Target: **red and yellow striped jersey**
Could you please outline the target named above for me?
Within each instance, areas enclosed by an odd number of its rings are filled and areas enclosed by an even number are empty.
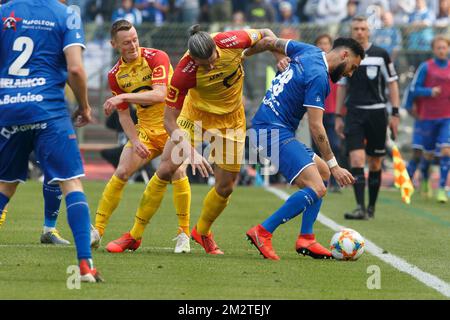
[[[118,95],[124,93],[136,93],[151,90],[153,85],[168,85],[173,72],[168,55],[163,51],[151,48],[140,48],[139,57],[133,62],[127,63],[121,58],[108,74],[109,85],[113,94]],[[141,105],[137,104],[137,111],[138,123],[142,126],[151,130],[156,134],[160,134],[165,132],[163,123],[164,111],[164,102],[152,105]],[[123,103],[117,109],[124,110],[128,108],[128,103]]]
[[[245,49],[251,47],[263,37],[259,31],[250,29],[250,30],[231,31],[214,34],[212,36],[216,44],[218,55],[218,59],[215,63],[215,68],[209,72],[206,67],[197,65],[187,52],[182,58],[175,69],[169,88],[168,94],[166,98],[166,105],[174,108],[181,109],[185,105],[189,104],[196,109],[218,115],[231,113],[242,106],[242,97],[244,73],[242,65],[242,54]]]

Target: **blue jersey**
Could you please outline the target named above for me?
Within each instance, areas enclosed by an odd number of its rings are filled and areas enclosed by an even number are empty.
[[[283,72],[279,72],[273,80],[270,88],[267,92],[259,108],[252,121],[253,125],[285,128],[295,132],[308,107],[320,108],[324,111],[324,102],[330,91],[328,68],[324,52],[317,47],[290,40],[286,46],[286,54],[291,60],[288,68]]]
[[[20,125],[33,123],[68,115],[64,100],[64,88],[67,78],[67,66],[63,50],[70,46],[77,45],[84,47],[84,35],[80,16],[70,7],[65,6],[56,0],[14,0],[0,7],[0,15],[2,23],[0,34],[0,126]]]

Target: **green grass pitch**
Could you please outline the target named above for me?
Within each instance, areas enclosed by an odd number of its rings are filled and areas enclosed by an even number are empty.
[[[213,226],[216,240],[226,255],[218,257],[208,256],[196,243],[191,242],[192,253],[177,255],[172,252],[174,245],[172,239],[176,234],[177,222],[172,201],[171,186],[165,196],[162,206],[146,229],[142,246],[138,251],[113,255],[105,251],[104,246],[132,227],[135,211],[144,188],[143,184],[128,185],[125,190],[123,200],[111,219],[100,249],[94,252],[95,263],[107,282],[99,284],[82,284],[80,289],[68,289],[66,282],[69,275],[66,271],[69,266],[76,264],[75,248],[39,245],[39,239],[43,217],[43,204],[41,185],[34,181],[21,186],[10,204],[7,222],[0,229],[0,299],[233,299],[446,299],[441,294],[366,252],[358,261],[350,262],[316,260],[298,255],[294,249],[301,221],[298,217],[279,228],[274,235],[274,246],[281,259],[277,262],[264,260],[244,237],[247,229],[263,220],[282,204],[282,200],[260,188],[237,188],[232,196],[230,204]],[[352,189],[346,189],[343,194],[328,194],[321,211],[340,224],[353,228],[385,250],[398,256],[445,281],[450,283],[450,252],[447,247],[450,242],[450,205],[443,205],[415,196],[411,207],[402,203],[398,192],[383,190],[380,194],[375,221],[344,221],[343,212],[354,207]],[[210,189],[206,186],[193,185],[191,227],[198,220],[203,198]],[[93,218],[105,182],[84,182]],[[377,265],[381,271],[381,289],[368,289],[367,282],[369,278],[368,266]],[[327,246],[334,231],[316,222],[315,232],[320,242]],[[67,223],[63,204],[58,224],[58,228],[64,236],[74,243]]]

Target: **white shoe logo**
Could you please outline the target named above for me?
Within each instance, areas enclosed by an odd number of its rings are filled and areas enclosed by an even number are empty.
[[[255,239],[257,243],[258,248],[259,247],[262,247],[263,245],[259,240],[259,238],[255,230]]]

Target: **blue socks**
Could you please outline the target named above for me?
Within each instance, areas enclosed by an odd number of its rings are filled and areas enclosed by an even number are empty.
[[[262,225],[265,229],[271,233],[273,233],[278,226],[286,222],[300,214],[300,213],[305,212],[314,204],[319,200],[318,196],[311,188],[307,187],[298,191],[289,197],[285,203],[278,210],[262,223]],[[313,219],[313,215],[314,214],[308,214],[308,224],[314,220],[311,225],[311,230],[314,222],[317,216],[318,210]],[[304,224],[302,223],[302,229]]]
[[[55,228],[59,212],[61,201],[62,195],[62,191],[58,185],[50,185],[44,182],[43,186],[44,208],[44,227],[51,228]]]
[[[2,193],[0,193],[0,219],[2,214],[2,213],[6,206],[9,201],[9,198],[7,197]]]
[[[92,259],[90,244],[90,220],[89,209],[85,194],[82,192],[76,191],[68,194],[65,199],[67,208],[67,219],[73,234],[76,246],[78,259]]]
[[[418,162],[416,159],[411,159],[408,164],[407,167],[407,171],[409,176],[412,181],[414,176],[414,175],[417,169],[418,165],[420,161],[420,158]]]
[[[442,156],[440,160],[440,185],[439,183],[440,188],[445,188],[449,170],[450,168],[450,157],[448,156]]]
[[[428,180],[429,178],[429,170],[431,162],[431,161],[428,160],[424,158],[422,158],[420,165],[421,174],[422,176],[422,180]]]
[[[322,198],[319,198],[313,205],[309,206],[303,214],[300,235],[309,234],[313,234],[313,226],[315,222],[320,211],[320,210],[323,200]]]

